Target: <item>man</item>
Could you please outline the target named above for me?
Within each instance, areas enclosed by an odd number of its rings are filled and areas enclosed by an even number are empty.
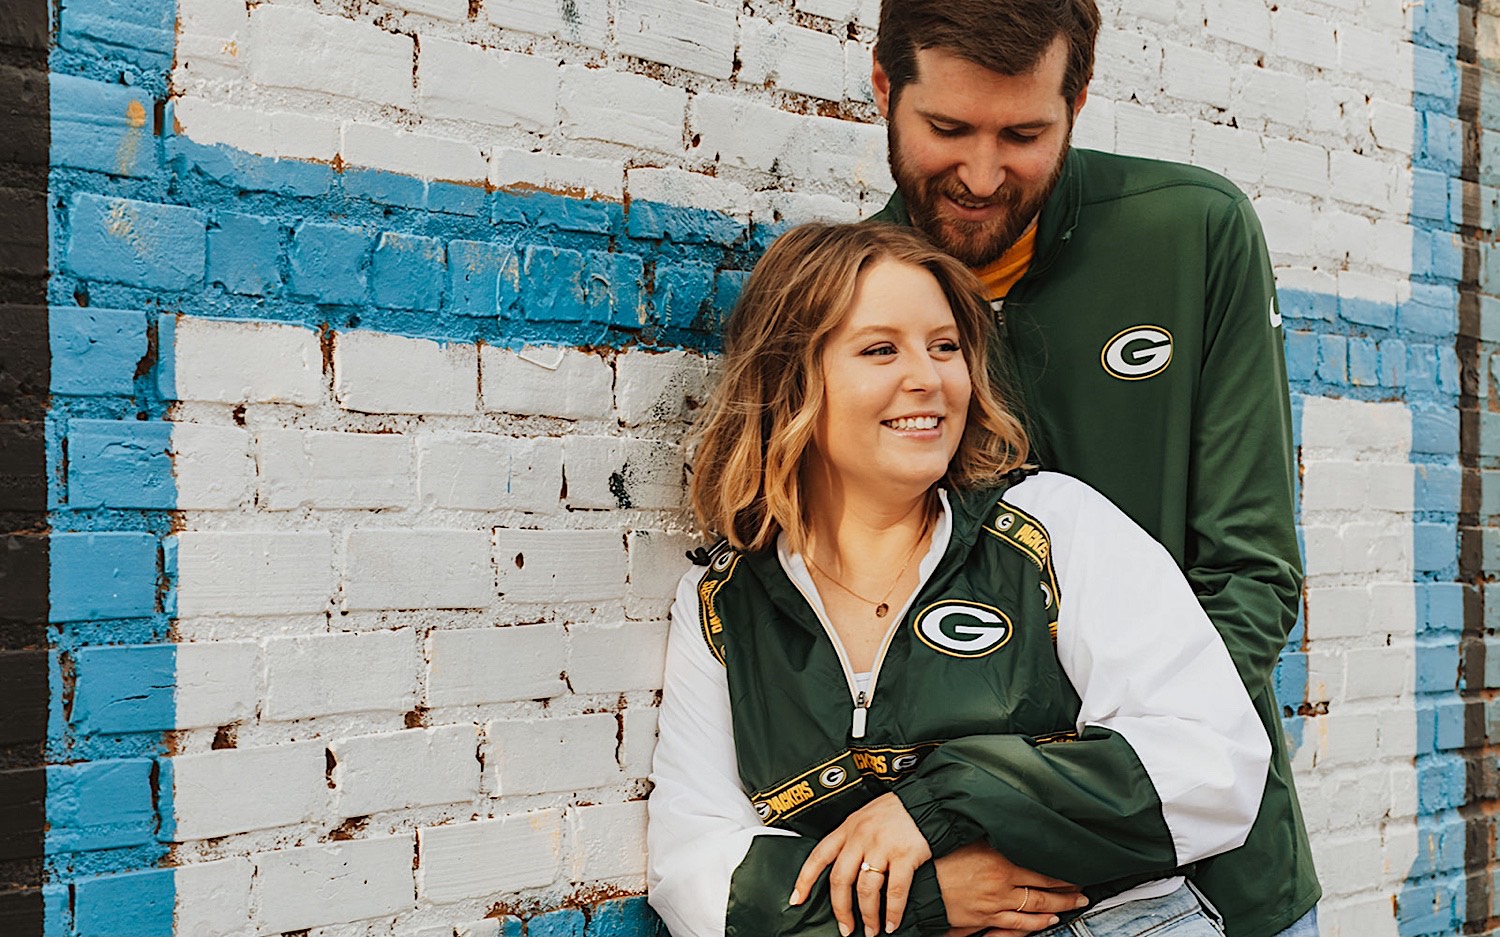
[[[1320,893],[1293,784],[1271,678],[1300,603],[1301,569],[1293,522],[1293,471],[1288,394],[1272,272],[1258,221],[1243,194],[1224,179],[1191,167],[1071,149],[1072,124],[1086,100],[1100,15],[1093,0],[883,0],[873,75],[877,106],[888,122],[890,164],[898,190],[876,219],[915,226],[980,275],[1005,326],[1001,361],[1021,390],[1038,459],[1047,467],[1076,475],[1105,493],[1172,552],[1220,632],[1273,742],[1274,752],[1258,820],[1245,846],[1199,864],[1190,877],[1225,917],[1228,937],[1316,934],[1314,909]]]

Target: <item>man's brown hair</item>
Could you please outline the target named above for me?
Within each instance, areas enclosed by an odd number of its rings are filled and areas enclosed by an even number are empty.
[[[1028,450],[1024,428],[1007,407],[1006,395],[989,368],[991,342],[995,340],[992,315],[975,274],[912,230],[883,224],[811,224],[795,227],[776,240],[755,267],[726,326],[721,377],[696,427],[690,500],[704,532],[726,536],[735,548],[757,550],[770,546],[784,529],[795,553],[803,548],[808,520],[799,478],[823,407],[824,391],[821,357],[825,340],[851,310],[860,273],[884,259],[923,268],[936,279],[951,307],[972,384],[965,428],[942,484],[953,489],[989,485],[1025,460]]]
[[[917,78],[916,51],[936,47],[1002,75],[1015,76],[1032,72],[1057,37],[1063,37],[1069,54],[1061,93],[1068,102],[1075,102],[1091,80],[1100,15],[1095,0],[882,0],[874,57],[890,80],[890,101],[892,108],[903,86]]]

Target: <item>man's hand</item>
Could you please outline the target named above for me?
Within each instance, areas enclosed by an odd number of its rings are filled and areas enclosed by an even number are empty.
[[[983,841],[969,844],[933,861],[950,926],[949,937],[959,937],[979,933],[989,937],[1022,937],[1058,923],[1057,914],[1083,907],[1088,901],[1074,885],[1017,866]]]
[[[881,892],[886,898],[885,932],[894,932],[902,920],[914,871],[932,856],[928,843],[896,795],[887,792],[859,809],[818,843],[805,862],[795,882],[790,904],[797,905],[803,902],[824,868],[831,866],[829,884],[832,908],[842,936],[849,937],[854,927],[852,896],[857,892],[865,937],[872,937],[881,932]]]

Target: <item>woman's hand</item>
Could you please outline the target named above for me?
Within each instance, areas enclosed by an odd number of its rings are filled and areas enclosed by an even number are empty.
[[[915,870],[931,857],[931,848],[897,796],[888,792],[858,810],[819,842],[800,869],[789,904],[801,905],[824,869],[830,866],[829,885],[832,907],[841,934],[848,937],[855,926],[851,895],[857,891],[865,937],[873,937],[881,931],[881,892],[885,897],[885,931],[894,932],[901,922]]]
[[[933,862],[950,926],[949,937],[962,937],[981,932],[987,937],[1021,937],[1057,924],[1057,914],[1083,907],[1088,901],[1074,885],[1019,867],[983,841],[966,844]]]

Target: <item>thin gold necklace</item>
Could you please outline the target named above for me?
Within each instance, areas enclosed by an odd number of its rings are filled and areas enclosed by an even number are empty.
[[[874,613],[877,618],[883,618],[889,611],[888,599],[906,572],[918,547],[927,535],[931,520],[929,514],[921,531],[907,554],[902,566],[884,595],[876,602],[856,592],[817,564],[813,559],[809,550],[805,558],[809,566],[848,594],[863,602],[875,606]]]

